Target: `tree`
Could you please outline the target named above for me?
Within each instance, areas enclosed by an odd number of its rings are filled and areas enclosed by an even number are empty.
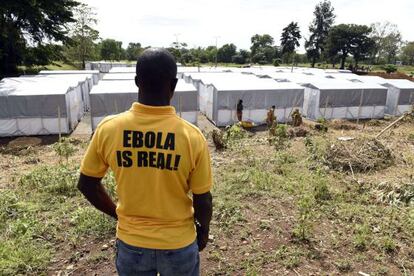
[[[27,44],[26,40],[30,40],[32,45],[36,46],[41,45],[43,40],[54,41],[60,41],[64,42],[68,41],[68,24],[75,21],[73,17],[72,9],[80,4],[76,1],[70,0],[57,0],[53,1],[45,0],[36,0],[38,1],[24,0],[18,1],[18,3],[14,0],[2,0],[0,7],[0,75],[12,74],[17,72],[17,66],[23,62]]]
[[[232,62],[238,64],[244,64],[248,62],[249,60],[250,53],[246,50],[242,49],[240,49],[236,55],[232,56]]]
[[[321,58],[329,31],[334,23],[335,18],[334,9],[332,6],[330,1],[326,0],[319,3],[315,8],[314,13],[313,13],[315,17],[309,27],[309,31],[311,34],[309,38],[305,43],[305,47],[307,51],[308,58],[311,59],[311,66],[314,67],[317,60]]]
[[[140,55],[143,51],[144,49],[142,48],[140,43],[131,43],[133,42],[129,43],[127,48],[126,51],[126,58],[131,61],[136,61]]]
[[[214,62],[215,60],[216,55],[217,51],[217,50],[216,46],[208,46],[205,50],[206,55],[208,60],[208,62]]]
[[[105,60],[121,60],[123,56],[122,42],[121,41],[117,41],[113,39],[106,39],[101,42],[101,48],[100,50],[101,54],[101,58]]]
[[[343,69],[345,68],[345,61],[349,54],[353,55],[357,66],[357,62],[369,55],[372,50],[374,44],[372,39],[368,36],[371,32],[371,28],[367,26],[363,25],[347,24],[341,24],[333,27],[330,31],[327,38],[326,49],[326,53],[330,60],[334,60],[335,56],[339,55],[341,60],[341,64],[340,68]]]
[[[401,56],[404,63],[410,65],[414,65],[414,41],[412,42],[408,42],[402,49],[402,54]]]
[[[88,59],[93,59],[96,55],[96,47],[95,42],[99,37],[99,32],[93,28],[97,25],[96,13],[93,10],[93,9],[85,4],[81,4],[74,9],[74,14],[77,21],[73,24],[72,35],[72,41],[71,45],[68,50],[68,54],[72,60],[77,60],[82,62],[82,68],[85,69],[85,61]]]
[[[300,29],[299,31],[298,23],[292,21],[289,25],[284,28],[281,37],[280,42],[281,40],[282,55],[285,59],[285,61],[288,61],[289,57],[290,56],[295,52],[295,48],[300,46],[299,40],[301,39]]]
[[[398,29],[397,25],[393,24],[389,22],[385,22],[381,23],[378,22],[371,25],[372,31],[371,37],[375,42],[375,46],[373,54],[373,58],[376,64],[385,63],[395,63],[397,54],[400,47],[402,43],[402,38],[401,34]]]
[[[252,62],[261,64],[272,63],[273,59],[277,56],[278,52],[277,48],[273,46],[274,41],[273,37],[267,34],[261,35],[257,34],[251,37],[251,39],[252,46],[251,47],[251,60]]]
[[[237,54],[236,53],[237,48],[234,44],[230,43],[232,44],[226,44],[219,48],[217,54],[217,58],[218,62],[230,63],[232,61],[232,57]]]

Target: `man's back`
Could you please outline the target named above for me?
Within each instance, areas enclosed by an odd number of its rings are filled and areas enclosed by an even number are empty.
[[[95,207],[104,213],[118,220],[117,229],[117,250],[116,265],[119,275],[184,275],[199,276],[199,252],[206,247],[212,215],[212,196],[210,192],[212,180],[209,154],[205,138],[196,127],[176,116],[175,111],[171,104],[177,82],[177,67],[173,56],[167,50],[152,48],[144,51],[137,61],[135,83],[139,89],[138,102],[133,104],[130,110],[119,115],[108,117],[98,126],[82,162],[78,188]],[[112,169],[116,178],[118,201],[116,205],[106,191],[101,182],[108,168]]]
[[[108,165],[115,174],[117,186],[117,193],[119,200],[117,210],[118,219],[117,234],[118,238],[129,244],[140,247],[164,249],[173,249],[183,247],[193,242],[195,238],[194,221],[192,207],[192,201],[189,195],[190,189],[193,193],[200,194],[210,191],[211,182],[211,172],[204,169],[209,162],[209,155],[205,139],[197,128],[175,115],[175,110],[172,106],[155,107],[134,103],[130,110],[119,115],[106,118],[98,127],[91,144],[90,148],[95,149],[99,156],[87,153],[81,168],[83,174],[94,177],[102,177]],[[201,166],[203,170],[196,170]],[[101,169],[102,174],[98,173]]]

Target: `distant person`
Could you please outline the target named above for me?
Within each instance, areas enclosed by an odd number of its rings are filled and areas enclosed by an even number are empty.
[[[177,68],[173,56],[164,49],[152,49],[147,50],[137,59],[135,83],[139,87],[138,102],[133,103],[131,109],[123,113],[105,118],[98,126],[81,164],[81,171],[78,187],[87,199],[99,210],[117,219],[117,247],[116,268],[120,275],[199,275],[199,252],[205,248],[208,241],[209,226],[212,215],[212,198],[210,191],[212,184],[212,177],[208,147],[204,137],[198,128],[178,117],[174,108],[170,104],[177,82]],[[117,186],[118,201],[116,206],[100,182],[109,168],[114,172]]]
[[[274,105],[268,110],[267,115],[266,121],[268,128],[270,128],[276,120],[276,117],[274,113],[275,111],[275,105]]]
[[[292,120],[292,124],[294,127],[298,127],[298,126],[302,125],[303,119],[302,121],[302,117],[300,113],[299,109],[295,109],[295,111],[291,114]]]
[[[242,120],[243,115],[243,111],[244,107],[243,106],[243,102],[240,98],[239,100],[236,107],[237,111],[237,118],[240,123]]]

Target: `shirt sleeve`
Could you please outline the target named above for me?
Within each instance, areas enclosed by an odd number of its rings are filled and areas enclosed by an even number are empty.
[[[101,129],[98,127],[92,138],[85,155],[82,161],[80,170],[82,174],[92,177],[100,178],[104,177],[109,166],[105,159],[104,159],[101,151],[102,147],[101,142]]]
[[[212,186],[212,177],[210,157],[207,142],[204,140],[202,144],[202,149],[196,157],[196,162],[195,167],[190,176],[189,182],[190,188],[194,194],[201,194],[209,192]]]

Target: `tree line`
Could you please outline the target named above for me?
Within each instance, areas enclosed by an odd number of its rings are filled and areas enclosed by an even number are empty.
[[[319,65],[343,68],[347,65],[357,69],[360,63],[373,64],[394,64],[398,61],[410,65],[414,65],[414,42],[404,42],[397,26],[388,22],[376,23],[369,26],[353,24],[335,24],[336,17],[334,8],[329,0],[324,0],[315,6],[313,19],[309,26],[309,37],[305,37],[306,54],[296,53],[303,35],[297,22],[290,22],[283,30],[278,43],[270,34],[256,34],[252,36],[250,49],[238,49],[234,43],[227,43],[218,48],[214,46],[189,48],[185,42],[173,42],[168,49],[178,61],[184,64],[217,63],[253,64],[285,64],[310,63],[312,67]],[[86,60],[136,60],[140,53],[149,46],[144,47],[138,42],[131,42],[124,49],[121,41],[113,39],[101,39],[96,29],[97,23],[96,14],[93,9],[86,5],[73,0],[57,0],[53,1],[43,0],[22,0],[17,3],[13,0],[3,0],[0,9],[0,76],[18,74],[18,66],[47,65],[57,61],[75,64],[84,69]]]

